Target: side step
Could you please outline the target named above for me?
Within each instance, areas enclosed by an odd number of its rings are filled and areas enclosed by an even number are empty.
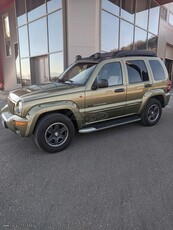
[[[111,120],[100,122],[93,124],[84,126],[84,127],[79,130],[79,133],[88,133],[95,132],[100,130],[104,130],[105,129],[114,127],[130,123],[139,121],[142,119],[138,116],[129,116],[131,117],[127,117],[119,118]]]

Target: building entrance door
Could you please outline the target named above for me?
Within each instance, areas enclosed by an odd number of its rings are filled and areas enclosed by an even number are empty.
[[[172,83],[173,81],[172,77],[173,75],[173,60],[167,59],[165,59],[165,64],[167,68],[169,76],[169,78],[171,81]]]
[[[48,56],[46,55],[44,56],[42,56],[31,58],[31,84],[36,84],[45,83],[49,81],[49,77],[48,60]]]

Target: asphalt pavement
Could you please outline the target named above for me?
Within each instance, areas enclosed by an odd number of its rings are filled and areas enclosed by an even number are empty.
[[[103,230],[173,230],[173,224],[173,108],[173,96],[171,96],[171,100],[169,104],[163,111],[162,117],[159,123],[153,127],[144,127],[139,123],[135,123],[98,132],[89,134],[77,134],[69,148],[57,154],[47,154],[40,150],[35,144],[33,138],[22,138],[13,133],[10,130],[4,129],[0,123],[0,230]],[[5,100],[0,100],[0,108],[5,104]]]

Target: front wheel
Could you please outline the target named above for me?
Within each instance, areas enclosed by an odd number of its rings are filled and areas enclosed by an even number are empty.
[[[160,103],[157,99],[153,98],[149,100],[141,115],[141,120],[143,125],[148,126],[152,126],[156,124],[160,119],[162,112],[162,108]]]
[[[66,116],[62,114],[51,114],[42,118],[39,122],[36,127],[35,134],[35,141],[38,146],[43,150],[50,153],[55,153],[60,151],[66,148],[71,142],[74,136],[75,132],[74,126],[71,120]]]

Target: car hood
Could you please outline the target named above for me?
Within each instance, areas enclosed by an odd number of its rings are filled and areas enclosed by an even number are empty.
[[[66,94],[76,91],[77,86],[69,84],[65,84],[53,82],[54,83],[48,83],[44,84],[34,85],[27,87],[23,87],[10,92],[9,97],[16,102],[20,100],[24,101],[28,101],[36,99],[36,100],[40,98],[41,99],[48,97]]]

